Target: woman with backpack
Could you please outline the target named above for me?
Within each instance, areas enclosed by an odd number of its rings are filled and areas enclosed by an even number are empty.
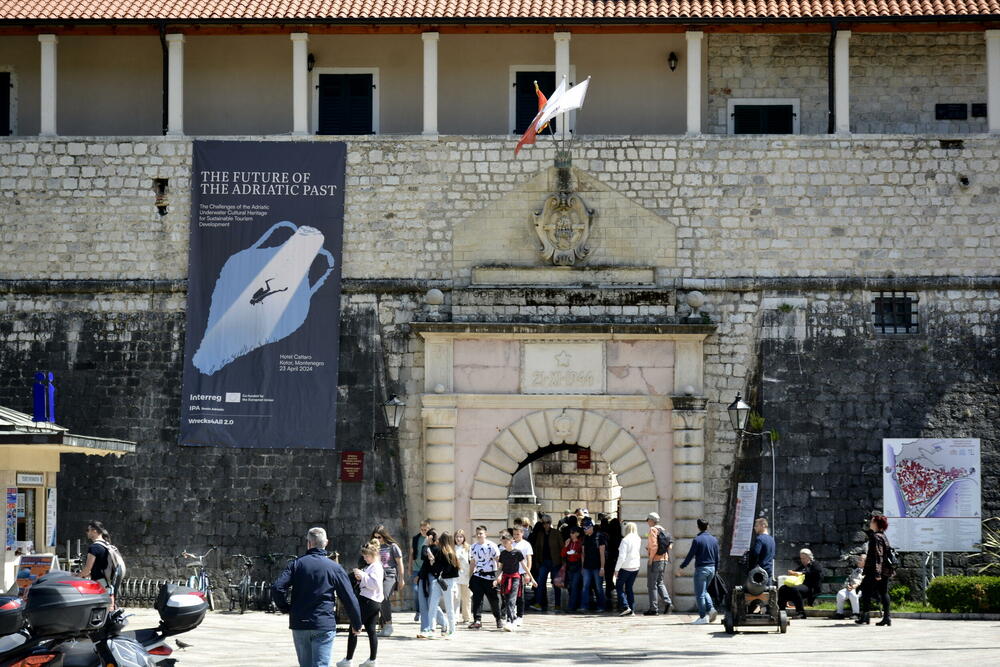
[[[110,534],[101,522],[96,520],[87,523],[86,536],[91,542],[88,548],[87,557],[84,567],[80,574],[82,578],[97,581],[111,594],[112,609],[116,609],[114,590],[114,585],[119,577],[115,571],[117,563],[121,556],[117,554],[117,548],[112,545],[110,539]]]
[[[858,624],[870,624],[869,611],[872,598],[876,598],[881,602],[883,609],[882,620],[875,625],[882,626],[891,626],[890,609],[890,600],[888,592],[889,580],[894,572],[895,558],[890,544],[885,534],[889,520],[883,515],[874,515],[870,521],[868,545],[861,586],[862,596],[861,616],[854,622]]]

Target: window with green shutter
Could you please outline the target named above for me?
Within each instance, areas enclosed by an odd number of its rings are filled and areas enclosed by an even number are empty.
[[[317,78],[317,134],[330,135],[354,135],[373,134],[373,110],[375,83],[372,73],[335,73],[331,74],[319,74]]]

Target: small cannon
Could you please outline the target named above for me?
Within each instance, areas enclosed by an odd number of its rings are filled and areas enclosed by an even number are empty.
[[[736,626],[777,626],[780,633],[786,633],[788,625],[788,614],[779,608],[778,601],[777,587],[773,585],[769,574],[758,566],[749,572],[742,586],[734,586],[731,592],[730,603],[723,620],[725,631],[729,634],[734,634]]]

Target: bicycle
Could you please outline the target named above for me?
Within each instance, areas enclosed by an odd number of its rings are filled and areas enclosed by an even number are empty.
[[[268,581],[273,582],[276,578],[276,567],[284,560],[284,568],[290,563],[295,560],[295,556],[282,553],[272,553],[256,557],[261,560],[266,564],[268,571]],[[278,608],[271,598],[269,589],[266,591],[261,603],[262,610],[268,613],[278,613]]]
[[[183,551],[180,557],[193,559],[186,563],[186,567],[193,568],[194,572],[188,577],[187,582],[188,587],[192,588],[204,594],[210,610],[215,610],[210,577],[204,563],[204,559],[217,548],[213,546],[201,556]]]
[[[237,584],[230,583],[228,587],[230,604],[228,609],[233,612],[238,605],[240,614],[244,614],[251,603],[253,594],[253,584],[251,578],[251,571],[253,567],[253,559],[247,555],[241,554],[234,554],[229,557],[233,559],[238,559],[242,561],[243,572],[242,576]]]

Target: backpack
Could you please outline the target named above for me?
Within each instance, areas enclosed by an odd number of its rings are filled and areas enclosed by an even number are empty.
[[[657,534],[657,548],[656,555],[664,555],[668,553],[670,542],[665,532],[661,530]]]
[[[112,589],[117,588],[125,578],[127,571],[127,567],[121,553],[117,547],[102,539],[95,540],[95,544],[101,544],[107,550],[108,556],[106,568],[102,574],[104,578]]]

